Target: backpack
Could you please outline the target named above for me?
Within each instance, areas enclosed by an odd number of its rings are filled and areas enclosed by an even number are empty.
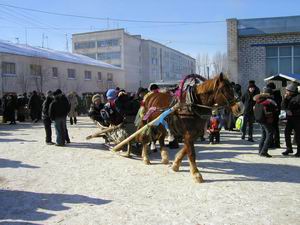
[[[274,115],[276,110],[276,106],[272,104],[272,103],[267,100],[264,101],[259,103],[257,103],[255,104],[254,109],[254,113],[255,121],[259,123],[272,123],[274,120]],[[266,101],[268,101],[267,104],[264,104],[262,103]]]

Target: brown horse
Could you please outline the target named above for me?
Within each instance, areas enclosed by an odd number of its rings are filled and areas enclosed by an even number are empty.
[[[201,183],[203,179],[196,165],[196,156],[194,147],[194,143],[199,136],[204,133],[205,127],[207,123],[207,118],[203,118],[202,115],[211,110],[211,107],[217,104],[220,107],[228,107],[236,115],[240,115],[240,106],[234,96],[233,88],[227,78],[226,79],[221,72],[221,74],[213,79],[208,80],[201,84],[197,84],[194,89],[194,102],[190,104],[186,104],[185,100],[181,100],[182,106],[171,115],[168,118],[168,123],[172,133],[183,137],[184,146],[177,154],[173,163],[172,168],[177,173],[183,159],[187,154],[190,166],[190,171],[195,181]],[[145,133],[137,137],[137,141],[141,142],[143,146],[142,151],[142,157],[145,164],[151,164],[148,155],[148,143],[153,140],[159,140],[162,160],[162,163],[167,164],[169,163],[169,159],[167,149],[164,144],[164,140],[166,136],[166,129],[160,124],[157,128],[152,128],[151,132]],[[169,93],[154,93],[145,100],[144,106],[146,113],[151,107],[155,107],[158,109],[162,109],[157,111],[150,116],[148,121],[144,121],[141,126],[154,119],[160,115],[162,111],[170,107],[174,98]]]

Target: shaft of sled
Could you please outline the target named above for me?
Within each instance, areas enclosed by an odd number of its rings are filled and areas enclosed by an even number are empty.
[[[159,119],[160,121],[160,116],[159,116],[153,120],[145,125],[134,133],[124,140],[118,144],[114,147],[113,146],[112,151],[117,151],[126,144],[127,144],[132,140],[138,135],[144,131],[150,126],[157,122]],[[171,113],[175,111],[175,110],[179,108],[179,104],[178,106],[177,104],[171,108]]]
[[[108,132],[110,132],[119,128],[123,125],[121,124],[120,124],[116,126],[112,126],[104,129],[100,131],[95,133],[92,135],[87,136],[86,139],[87,140],[97,137],[99,137],[99,136]]]

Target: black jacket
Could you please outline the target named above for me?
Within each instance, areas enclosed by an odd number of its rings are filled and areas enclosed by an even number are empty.
[[[42,110],[42,119],[50,119],[49,113],[49,109],[51,102],[52,104],[53,98],[54,97],[47,96],[44,102],[43,101]]]
[[[33,110],[37,110],[37,111],[41,109],[42,103],[40,96],[36,95],[38,94],[33,94],[30,98],[28,103],[29,109]]]
[[[251,93],[248,90],[242,97],[242,101],[244,105],[244,115],[252,116],[254,115],[253,110],[254,104],[255,106],[255,101],[253,99],[254,95],[255,97],[255,92]]]
[[[49,107],[49,115],[52,121],[58,118],[63,118],[67,117],[68,114],[70,110],[70,105],[65,95],[61,94],[60,94],[56,96],[55,96],[53,101],[51,103]]]
[[[104,105],[103,103],[102,105],[102,103],[98,106],[93,103],[90,106],[89,113],[88,111],[88,116],[93,120],[100,122],[104,121],[103,120],[102,117],[100,113],[101,109],[103,109]]]
[[[295,94],[295,95],[284,98],[284,99],[282,103],[282,109],[285,110],[291,111],[292,115],[287,115],[287,119],[291,118],[295,118],[300,119],[300,94]]]

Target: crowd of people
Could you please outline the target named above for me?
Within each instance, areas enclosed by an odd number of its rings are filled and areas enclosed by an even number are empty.
[[[7,94],[2,98],[3,118],[3,123],[10,121],[10,124],[16,124],[16,120],[22,122],[29,118],[35,123],[42,119],[45,128],[46,136],[46,144],[53,144],[51,126],[53,121],[56,133],[56,146],[63,146],[67,143],[70,143],[67,126],[67,116],[69,116],[71,125],[76,124],[78,115],[86,112],[91,119],[100,123],[104,126],[115,125],[121,124],[126,115],[130,115],[135,116],[143,113],[143,100],[152,93],[159,92],[159,87],[154,84],[150,89],[140,88],[136,93],[131,94],[119,88],[107,90],[104,94],[85,95],[84,98],[80,98],[75,92],[71,92],[67,96],[59,89],[53,92],[48,91],[46,95],[34,91],[27,96],[26,92],[22,95]],[[297,152],[293,155],[300,158],[300,95],[298,92],[298,87],[296,83],[291,83],[286,87],[284,96],[282,96],[280,91],[273,82],[267,84],[262,91],[255,85],[255,81],[251,80],[248,85],[247,90],[243,93],[240,85],[232,83],[236,97],[244,104],[244,109],[241,125],[241,139],[245,140],[247,135],[248,142],[255,142],[253,135],[253,126],[255,122],[259,124],[261,128],[261,135],[258,152],[260,156],[267,157],[272,157],[267,151],[271,148],[280,148],[280,118],[286,121],[284,135],[285,135],[286,149],[282,154],[288,155],[293,153],[291,136],[294,134],[294,140],[297,146]],[[217,109],[213,109],[207,128],[208,137],[211,144],[220,143],[220,132],[222,127],[232,130],[238,118],[234,118],[233,115],[225,111],[221,112]],[[179,146],[176,139],[175,141],[175,148]],[[203,136],[200,140],[205,140]]]

